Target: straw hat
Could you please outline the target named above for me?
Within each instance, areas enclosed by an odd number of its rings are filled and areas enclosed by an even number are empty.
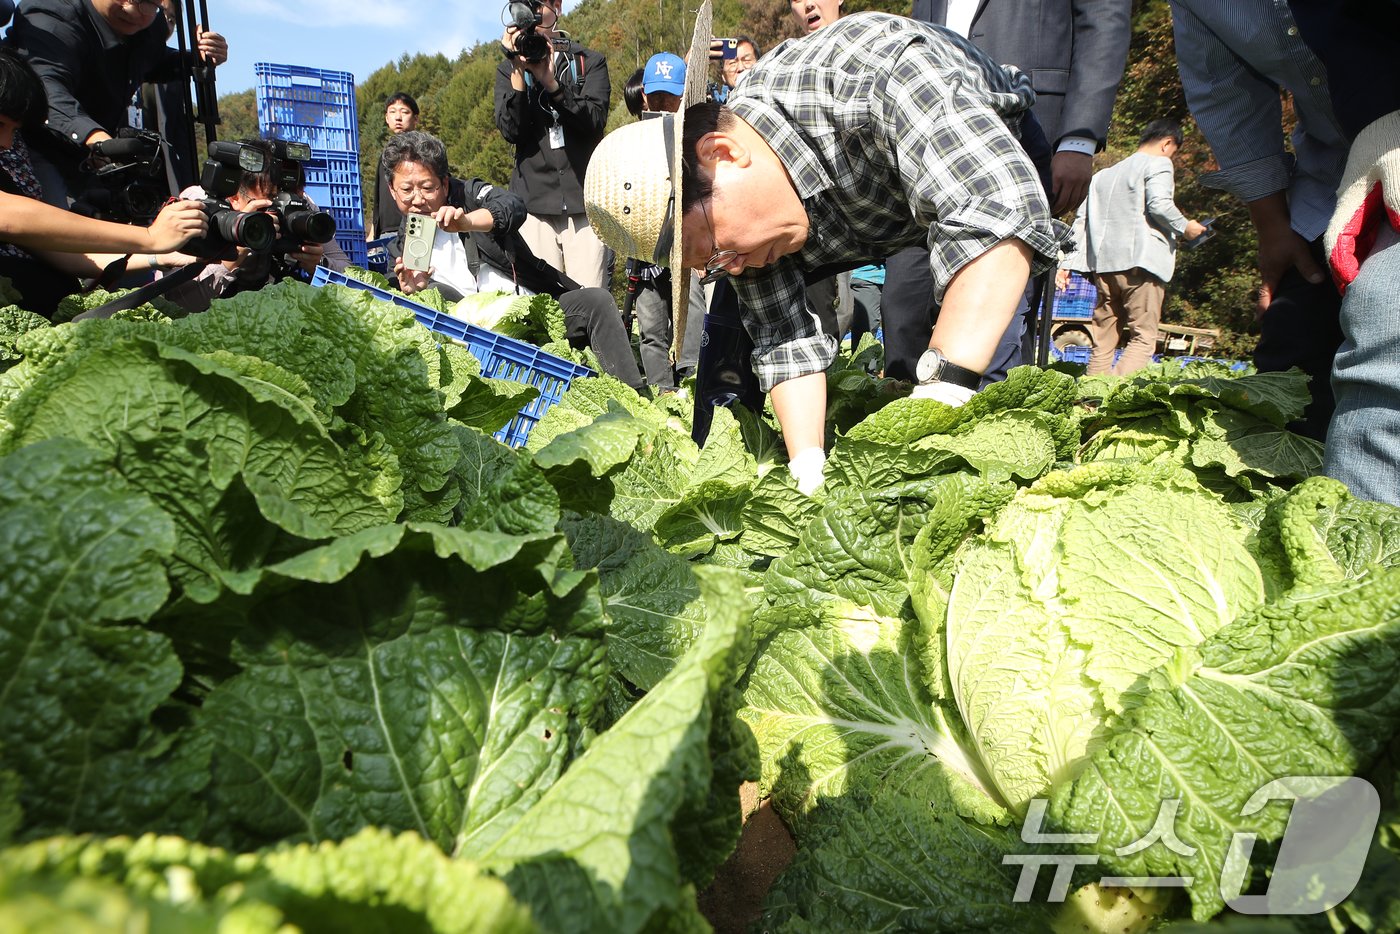
[[[704,0],[698,11],[686,64],[686,79],[680,109],[674,114],[664,114],[624,126],[607,135],[592,153],[585,179],[584,200],[589,221],[602,240],[622,255],[669,268],[672,272],[673,358],[678,358],[687,323],[690,277],[683,265],[679,218],[682,202],[682,144],[686,108],[705,100],[712,26],[711,0]]]

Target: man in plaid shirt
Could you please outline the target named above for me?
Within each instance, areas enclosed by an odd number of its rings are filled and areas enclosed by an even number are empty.
[[[865,13],[842,18],[805,37],[784,43],[760,61],[724,106],[700,103],[685,111],[681,222],[684,265],[707,270],[707,278],[732,275],[746,327],[754,341],[754,370],[772,398],[799,487],[809,493],[822,483],[826,389],[824,374],[838,348],[805,303],[804,283],[874,261],[913,244],[927,244],[941,313],[928,351],[920,361],[916,395],[959,406],[972,396],[1032,272],[1054,267],[1063,227],[1053,220],[1035,170],[1017,138],[1034,96],[1027,76],[997,65],[965,40],[945,30],[893,15]]]

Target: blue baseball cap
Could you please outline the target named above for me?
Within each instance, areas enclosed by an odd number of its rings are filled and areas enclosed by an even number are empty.
[[[647,93],[665,92],[681,96],[684,92],[687,70],[686,63],[677,55],[667,52],[654,54],[646,63],[643,80],[643,91]]]

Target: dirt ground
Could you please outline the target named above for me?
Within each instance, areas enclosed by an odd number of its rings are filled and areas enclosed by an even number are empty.
[[[776,878],[791,862],[796,852],[794,843],[786,828],[767,801],[759,802],[757,784],[749,783],[741,788],[740,797],[746,817],[740,842],[735,852],[718,871],[715,880],[698,898],[700,910],[718,934],[742,934],[760,917],[763,901]]]

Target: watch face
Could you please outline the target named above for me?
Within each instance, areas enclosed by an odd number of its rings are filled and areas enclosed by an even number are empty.
[[[916,368],[916,375],[920,383],[932,381],[936,378],[941,370],[944,359],[937,351],[931,349],[926,351],[920,356]]]

